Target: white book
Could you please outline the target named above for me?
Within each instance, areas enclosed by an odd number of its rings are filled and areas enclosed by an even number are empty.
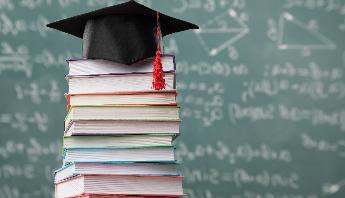
[[[90,94],[71,94],[73,95],[68,94],[66,95],[69,106],[87,106],[110,105],[176,105],[176,94],[177,96],[176,89],[172,91],[162,91],[156,92],[158,91],[146,92],[124,92],[112,93]]]
[[[76,148],[96,148],[109,147],[113,148],[122,147],[137,147],[160,146],[172,146],[172,143],[174,136],[170,135],[127,135],[125,136],[70,136],[64,137],[63,141],[63,145],[65,149]]]
[[[66,180],[56,184],[55,189],[55,198],[63,198],[76,196],[81,195],[89,194],[118,195],[140,195],[153,196],[157,195],[162,196],[183,196],[182,180],[183,178],[179,176],[137,176],[115,175],[80,175]]]
[[[148,73],[146,74],[141,74],[111,75],[89,76],[74,76],[66,77],[68,82],[69,88],[69,94],[77,94],[94,93],[125,92],[148,91],[152,91],[152,85],[153,73]],[[165,77],[164,77],[166,85],[165,90],[175,90],[176,86],[175,73],[165,73]]]
[[[174,147],[142,147],[132,148],[89,148],[69,149],[65,149],[64,154],[63,164],[67,165],[67,164],[75,162],[174,162],[175,160],[174,151]]]
[[[67,61],[69,68],[69,72],[68,76],[79,75],[96,75],[117,74],[140,73],[148,73],[153,72],[154,58],[156,57],[151,57],[144,60],[138,62],[131,65],[127,65],[106,60],[98,59],[72,59]],[[175,59],[173,55],[161,55],[161,61],[164,72],[170,72],[176,70],[175,63]]]
[[[177,164],[171,163],[88,163],[76,162],[78,163],[73,163],[66,166],[60,169],[55,172],[55,183],[57,183],[68,178],[79,175],[84,174],[94,174],[103,175],[111,174],[134,175],[156,175],[175,176],[179,175],[177,169]]]
[[[159,121],[165,120],[169,121],[170,120],[179,120],[179,107],[175,106],[73,106],[70,110],[65,120],[65,126],[68,126],[72,120],[161,120]]]
[[[180,133],[179,128],[180,121],[160,121],[126,120],[73,120],[66,126],[65,135],[66,136],[94,135],[107,135],[107,136],[135,134],[172,134],[177,135]]]

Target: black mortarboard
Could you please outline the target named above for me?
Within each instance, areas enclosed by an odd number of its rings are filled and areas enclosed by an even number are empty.
[[[157,11],[151,9],[132,0],[127,2],[76,16],[48,24],[47,26],[83,39],[83,57],[90,59],[104,59],[128,65],[141,60],[155,55],[157,46],[156,41],[155,32],[157,24]],[[190,29],[198,29],[197,25],[168,16],[163,14],[159,14],[161,32],[162,36]]]

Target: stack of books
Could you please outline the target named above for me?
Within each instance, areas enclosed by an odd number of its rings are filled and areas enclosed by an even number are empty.
[[[152,66],[155,58],[150,58],[128,66],[109,61],[85,59],[75,60],[68,60],[69,73],[66,77],[69,85],[69,92],[66,96],[68,105],[68,114],[65,120],[65,131],[63,141],[63,167],[55,172],[55,198],[76,197],[90,198],[97,197],[179,197],[183,196],[182,179],[178,172],[175,161],[173,141],[179,134],[179,108],[176,103],[175,74],[176,65],[173,55],[163,55],[161,59],[165,75],[166,87],[165,91],[152,91]]]

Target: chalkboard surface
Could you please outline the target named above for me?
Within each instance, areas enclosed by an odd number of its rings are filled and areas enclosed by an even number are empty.
[[[201,30],[186,32],[165,38],[165,52],[177,54],[179,102],[181,106],[182,134],[177,143],[177,157],[182,164],[181,170],[185,176],[185,190],[191,198],[317,198],[322,197],[341,198],[345,196],[345,2],[340,0],[148,0],[140,2],[169,14],[200,25]],[[61,165],[60,151],[64,117],[66,113],[64,94],[68,89],[64,77],[67,71],[65,58],[80,57],[81,49],[81,40],[45,28],[45,24],[54,20],[124,1],[88,0],[0,0],[0,154],[0,198],[30,198],[51,197],[53,190],[53,171]]]

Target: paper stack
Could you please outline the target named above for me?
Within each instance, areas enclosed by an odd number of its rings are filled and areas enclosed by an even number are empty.
[[[128,66],[110,61],[93,59],[68,60],[69,72],[66,78],[69,86],[69,92],[66,96],[68,103],[68,112],[65,123],[63,167],[56,171],[55,177],[56,191],[56,198],[75,197],[149,197],[179,197],[183,195],[182,178],[178,173],[175,161],[173,141],[179,135],[179,108],[176,103],[175,76],[175,66],[174,55],[162,55],[161,59],[167,85],[165,91],[154,91],[151,89],[153,57]]]

